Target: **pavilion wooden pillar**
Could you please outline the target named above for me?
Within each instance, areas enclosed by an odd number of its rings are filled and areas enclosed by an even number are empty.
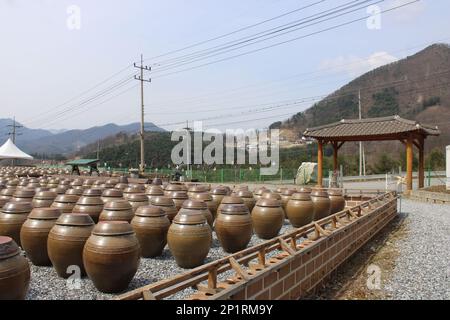
[[[337,142],[333,142],[333,171],[336,172],[338,171],[338,144]]]
[[[413,182],[412,178],[413,164],[413,142],[412,137],[408,137],[406,143],[406,187],[407,191],[411,191],[412,190]]]
[[[418,177],[418,186],[419,188],[423,188],[424,186],[424,180],[425,176],[424,167],[424,137],[420,137],[418,142],[419,150],[419,158]]]
[[[318,141],[318,146],[317,165],[317,177],[318,187],[322,187],[323,185],[323,141],[319,140]]]

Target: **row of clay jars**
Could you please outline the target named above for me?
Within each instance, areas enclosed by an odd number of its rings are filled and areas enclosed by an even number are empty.
[[[28,216],[28,218],[21,227],[20,236],[22,248],[26,252],[27,256],[34,265],[41,266],[47,266],[52,265],[48,255],[47,246],[47,241],[49,232],[55,224],[61,213],[60,209],[50,208],[34,208]]]
[[[281,205],[281,201],[271,198],[262,198],[258,200],[254,208],[251,213],[251,216],[255,233],[259,238],[266,239],[270,239],[276,237],[281,229],[284,221],[285,215]]]
[[[83,248],[93,229],[95,224],[91,217],[87,214],[83,213],[71,213],[69,214],[63,214],[59,217],[50,231],[48,236],[47,247],[49,258],[59,276],[65,278],[69,277],[75,270],[72,266],[79,267],[81,277],[82,276],[86,275],[83,262]]]
[[[203,264],[204,261],[209,252],[212,240],[212,232],[203,213],[198,210],[180,210],[173,220],[168,230],[167,239],[168,246],[178,265],[183,268],[193,268]]]
[[[242,250],[246,248],[252,236],[253,231],[252,220],[248,209],[246,205],[242,203],[238,204],[223,204],[219,209],[215,224],[215,229],[217,237],[224,251],[232,253]]]
[[[28,216],[32,209],[31,202],[7,202],[3,207],[0,213],[0,235],[5,236],[11,237],[19,246],[21,245],[20,238],[20,230],[23,224],[27,219]]]
[[[102,211],[99,216],[99,221],[122,221],[131,222],[134,216],[134,211],[132,206],[130,202],[122,199],[123,200],[116,200],[110,201],[105,203]]]
[[[30,279],[30,267],[27,259],[20,254],[20,249],[13,239],[7,236],[0,236],[0,300],[13,300],[24,299],[28,290]]]
[[[120,292],[127,288],[138,268],[140,259],[140,248],[138,240],[131,225],[124,221],[102,221],[95,226],[84,247],[83,252],[83,261],[86,272],[89,277],[93,282],[96,288],[102,292],[109,293]]]
[[[131,222],[131,225],[136,233],[141,249],[141,255],[146,258],[155,257],[161,255],[165,246],[167,243],[167,233],[171,223],[162,209],[155,206],[149,205],[147,206],[142,206],[138,208]]]

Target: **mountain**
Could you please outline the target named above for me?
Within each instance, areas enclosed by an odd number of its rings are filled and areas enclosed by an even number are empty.
[[[37,129],[31,129],[24,127],[17,130],[22,134],[15,139],[18,146],[28,153],[39,154],[67,154],[75,152],[84,146],[96,142],[109,136],[115,135],[119,133],[133,134],[139,132],[140,128],[140,123],[133,123],[125,125],[119,125],[110,123],[102,126],[98,126],[86,129],[67,130],[55,134],[47,130]],[[7,134],[9,127],[5,126],[11,124],[13,120],[7,119],[0,119],[0,134]],[[165,130],[156,126],[151,122],[145,123],[145,127],[153,127],[152,131],[160,132],[164,132]]]
[[[361,91],[361,106],[363,118],[388,116],[396,114],[404,118],[438,126],[441,131],[440,137],[427,139],[426,146],[428,150],[437,147],[441,148],[450,143],[450,46],[446,44],[434,44],[415,54],[399,61],[382,66],[366,73],[355,79],[304,111],[298,113],[286,120],[273,123],[271,128],[280,128],[286,139],[298,139],[306,128],[338,121],[344,118],[350,119],[358,118],[358,91]],[[403,147],[400,143],[392,142],[384,143],[367,143],[367,152],[371,158],[379,155],[381,150],[403,151]],[[350,153],[354,151],[356,144],[349,144],[354,146],[346,149]],[[394,149],[384,149],[388,146]]]
[[[54,133],[48,130],[38,129],[32,129],[25,127],[21,128],[17,128],[17,132],[21,134],[17,136],[17,141],[21,140],[25,141],[50,136]],[[0,119],[0,141],[3,141],[6,136],[13,128],[9,126],[13,124],[13,119]],[[21,125],[21,124],[16,122],[16,125]]]

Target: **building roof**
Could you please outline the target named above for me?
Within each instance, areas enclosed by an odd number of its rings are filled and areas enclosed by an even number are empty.
[[[397,115],[388,117],[359,119],[342,119],[341,121],[313,128],[309,128],[305,130],[303,136],[321,140],[355,141],[386,140],[394,140],[406,138],[409,134],[413,133],[424,136],[432,135],[436,136],[440,134],[437,126],[431,126],[418,123],[419,122],[403,119]]]
[[[0,148],[0,159],[33,159],[33,157],[32,156],[27,154],[21,150],[14,144],[10,138],[8,138],[8,139]]]
[[[99,161],[99,159],[75,159],[77,160],[73,160],[66,163],[66,165],[72,165],[87,166],[91,164],[95,163]]]

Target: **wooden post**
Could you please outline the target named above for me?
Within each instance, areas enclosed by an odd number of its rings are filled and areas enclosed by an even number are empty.
[[[322,187],[323,185],[323,142],[324,141],[318,140],[318,147],[317,166],[317,177],[318,187]]]
[[[412,178],[413,164],[413,145],[412,138],[408,137],[406,144],[406,171],[407,169],[406,176],[406,187],[407,191],[411,191],[412,190],[413,182]]]
[[[418,177],[418,186],[419,188],[423,188],[424,186],[424,139],[422,136],[419,140],[419,158]]]
[[[338,170],[338,146],[337,142],[333,142],[333,170],[335,174]]]

